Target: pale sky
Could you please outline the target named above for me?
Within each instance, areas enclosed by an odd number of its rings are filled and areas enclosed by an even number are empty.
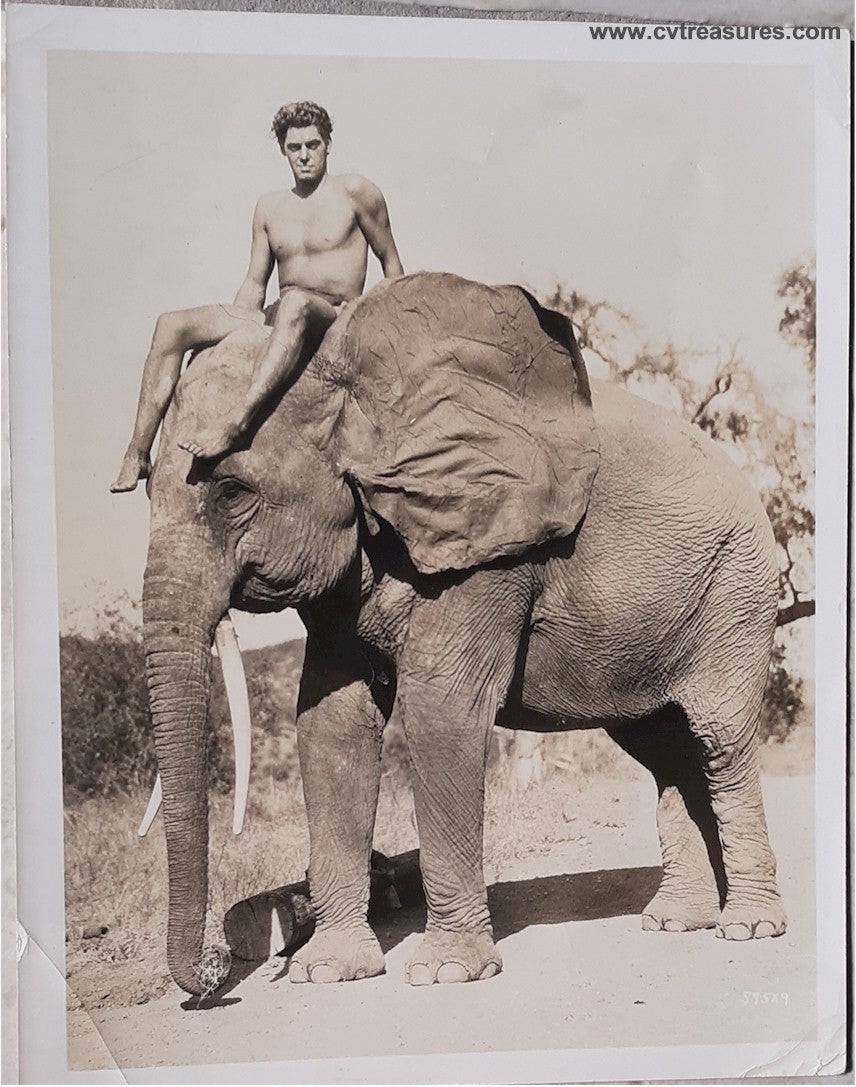
[[[798,377],[800,362],[777,335],[776,278],[789,262],[814,247],[813,100],[810,69],[802,67],[264,57],[62,52],[50,55],[48,97],[51,218],[51,288],[60,591],[63,607],[87,610],[97,595],[140,594],[146,547],[147,503],[144,492],[114,497],[108,491],[130,434],[142,366],[156,315],[166,309],[232,299],[246,271],[253,206],[259,193],[292,183],[286,163],[268,132],[273,113],[283,102],[308,97],[324,104],[335,122],[330,171],[363,173],[383,188],[405,270],[447,270],[488,282],[522,282],[546,295],[558,281],[632,312],[652,337],[702,349],[739,341],[743,356],[780,389]],[[248,632],[245,645],[268,634]]]

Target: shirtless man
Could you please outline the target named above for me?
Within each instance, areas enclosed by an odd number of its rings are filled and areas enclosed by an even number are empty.
[[[380,261],[385,278],[403,274],[383,195],[373,183],[357,175],[332,176],[326,171],[333,127],[326,110],[310,101],[285,105],[276,113],[272,128],[293,173],[294,187],[262,195],[254,212],[249,269],[232,305],[214,305],[163,314],[159,317],[145,366],[133,435],[111,492],[130,491],[151,472],[150,450],[180,374],[186,351],[218,342],[249,320],[261,325],[267,323],[263,309],[268,281],[276,261],[281,299],[269,338],[256,363],[247,395],[225,418],[213,419],[198,432],[181,436],[178,444],[200,458],[211,458],[226,452],[273,390],[283,388],[291,379],[308,336],[318,341],[345,304],[360,295],[364,289],[369,246]]]

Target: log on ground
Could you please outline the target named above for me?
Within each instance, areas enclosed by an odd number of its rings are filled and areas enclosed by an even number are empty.
[[[263,961],[279,954],[291,955],[307,942],[314,932],[316,919],[310,898],[308,879],[254,895],[235,904],[227,912],[224,919],[224,935],[232,954],[239,959],[250,961]],[[424,902],[418,849],[389,858],[373,850],[371,857],[369,916],[380,918],[396,909]]]

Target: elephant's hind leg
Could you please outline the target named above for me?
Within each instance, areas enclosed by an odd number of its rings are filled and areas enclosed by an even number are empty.
[[[716,825],[697,747],[680,707],[670,706],[659,712],[653,720],[629,723],[608,730],[619,745],[653,774],[658,790],[657,822],[663,865],[663,877],[657,893],[642,913],[642,928],[651,931],[690,931],[714,927],[725,895],[725,878]]]
[[[698,740],[710,793],[712,809],[717,822],[727,886],[726,899],[717,923],[717,936],[739,940],[781,935],[786,929],[786,921],[777,886],[775,861],[769,842],[760,783],[758,745],[758,730],[764,683],[757,680],[750,686],[738,675],[733,677],[731,689],[715,698],[710,690],[694,689],[682,699],[691,730]]]

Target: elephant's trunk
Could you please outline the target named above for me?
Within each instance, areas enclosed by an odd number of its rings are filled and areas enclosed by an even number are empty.
[[[202,951],[208,891],[208,837],[207,718],[210,687],[211,647],[216,626],[228,603],[228,586],[212,589],[212,580],[224,581],[208,568],[203,574],[198,550],[193,556],[193,575],[176,578],[173,539],[169,556],[152,541],[144,584],[143,619],[147,677],[157,759],[162,785],[169,879],[169,908],[167,950],[168,967],[176,983],[188,993],[201,994],[213,990],[224,980],[229,967],[211,968],[217,957]]]

